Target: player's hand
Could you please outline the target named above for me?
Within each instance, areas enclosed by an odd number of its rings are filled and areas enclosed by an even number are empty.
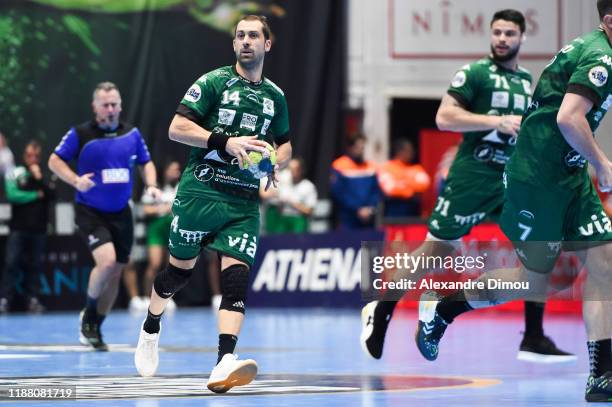
[[[519,131],[522,119],[522,116],[514,115],[505,115],[500,117],[499,123],[496,128],[497,131],[502,133],[512,135],[510,136],[516,137]]]
[[[273,186],[278,189],[278,177],[277,175],[279,170],[279,166],[277,163],[274,167],[273,171],[268,175],[267,180],[266,187],[265,185],[264,191],[268,191],[268,189],[272,186]]]
[[[29,171],[36,180],[38,180],[42,179],[42,174],[40,166],[37,164],[33,164],[28,167]]]
[[[605,192],[612,192],[612,162],[608,161],[608,165],[605,165],[596,170],[597,181],[600,191]]]
[[[78,177],[75,181],[74,186],[79,192],[85,192],[95,186],[95,184],[91,179],[94,175],[94,173],[88,173]]]
[[[267,151],[265,142],[257,139],[257,136],[242,136],[240,137],[230,137],[227,142],[226,147],[226,152],[231,155],[237,158],[240,169],[245,169],[244,163],[247,162],[249,165],[253,163],[248,156],[248,151],[258,151],[262,153]]]
[[[149,196],[154,202],[158,202],[160,201],[162,197],[162,193],[160,189],[156,186],[147,186],[145,190],[145,194]]]

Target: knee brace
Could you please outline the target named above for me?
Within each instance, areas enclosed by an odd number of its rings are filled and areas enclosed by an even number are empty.
[[[243,313],[245,313],[245,304],[247,295],[249,278],[248,277],[248,267],[241,264],[236,264],[227,268],[221,272],[221,285],[222,299],[219,309]]]
[[[162,298],[169,298],[184,287],[188,282],[193,272],[193,269],[182,269],[169,264],[167,268],[158,274],[155,279],[153,286],[156,293]]]

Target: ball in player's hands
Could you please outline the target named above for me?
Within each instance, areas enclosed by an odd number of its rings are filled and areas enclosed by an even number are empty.
[[[275,166],[277,161],[276,152],[274,148],[270,144],[266,143],[266,152],[262,153],[258,151],[249,151],[248,155],[253,164],[249,164],[245,159],[243,163],[246,169],[251,172],[256,179],[264,178],[273,172]]]

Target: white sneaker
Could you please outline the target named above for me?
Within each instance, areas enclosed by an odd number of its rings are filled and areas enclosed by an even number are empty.
[[[142,323],[141,329],[138,343],[134,357],[135,366],[139,374],[144,377],[149,377],[154,375],[158,367],[159,361],[158,347],[161,330],[161,322],[160,325],[160,332],[156,334],[150,334],[143,330],[144,322]]]
[[[142,311],[144,305],[141,298],[137,296],[130,298],[128,308],[131,313],[138,313]]]
[[[216,393],[225,393],[233,387],[245,385],[249,384],[256,376],[258,368],[257,364],[253,359],[242,360],[238,360],[238,356],[234,354],[226,354],[214,368],[211,373],[207,385],[208,389]]]
[[[171,298],[168,302],[165,308],[165,311],[172,313],[172,312],[176,311],[177,307],[177,306],[173,299]]]
[[[219,308],[221,304],[222,299],[222,295],[218,294],[214,295],[213,295],[211,299],[211,309],[214,313],[218,313]]]

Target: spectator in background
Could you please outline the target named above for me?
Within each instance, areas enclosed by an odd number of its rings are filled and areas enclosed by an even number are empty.
[[[414,147],[411,141],[407,139],[399,139],[394,142],[393,147],[393,158],[379,168],[378,175],[378,179],[380,187],[384,195],[384,217],[401,217],[418,216],[420,213],[420,194],[428,189],[431,184],[430,177],[421,165],[413,163],[415,154]]]
[[[353,229],[373,227],[375,222],[375,210],[381,198],[381,193],[377,181],[375,164],[369,161],[364,160],[364,153],[366,138],[362,133],[348,139],[346,154],[338,158],[332,163],[331,184],[331,195],[336,207],[339,228],[346,229]]]
[[[41,147],[36,141],[30,141],[26,145],[23,156],[24,165],[16,167],[5,174],[5,186],[7,198],[11,205],[10,233],[6,245],[5,265],[0,283],[0,313],[8,313],[13,295],[14,283],[13,278],[21,273],[23,277],[23,287],[27,302],[27,310],[31,312],[42,312],[44,308],[37,298],[39,289],[38,284],[41,267],[41,258],[45,250],[45,244],[47,227],[49,202],[53,199],[53,188],[44,182],[40,164]]]
[[[300,158],[295,158],[290,161],[288,169],[279,174],[279,184],[278,188],[266,191],[263,184],[260,193],[263,200],[268,200],[270,203],[266,211],[265,222],[265,227],[266,233],[272,234],[293,233],[308,233],[309,219],[312,214],[317,201],[317,193],[316,188],[312,182],[305,178],[304,173],[304,161]]]
[[[0,130],[0,175],[4,175],[9,173],[13,170],[14,166],[14,158],[13,154],[8,145],[6,138]]]

